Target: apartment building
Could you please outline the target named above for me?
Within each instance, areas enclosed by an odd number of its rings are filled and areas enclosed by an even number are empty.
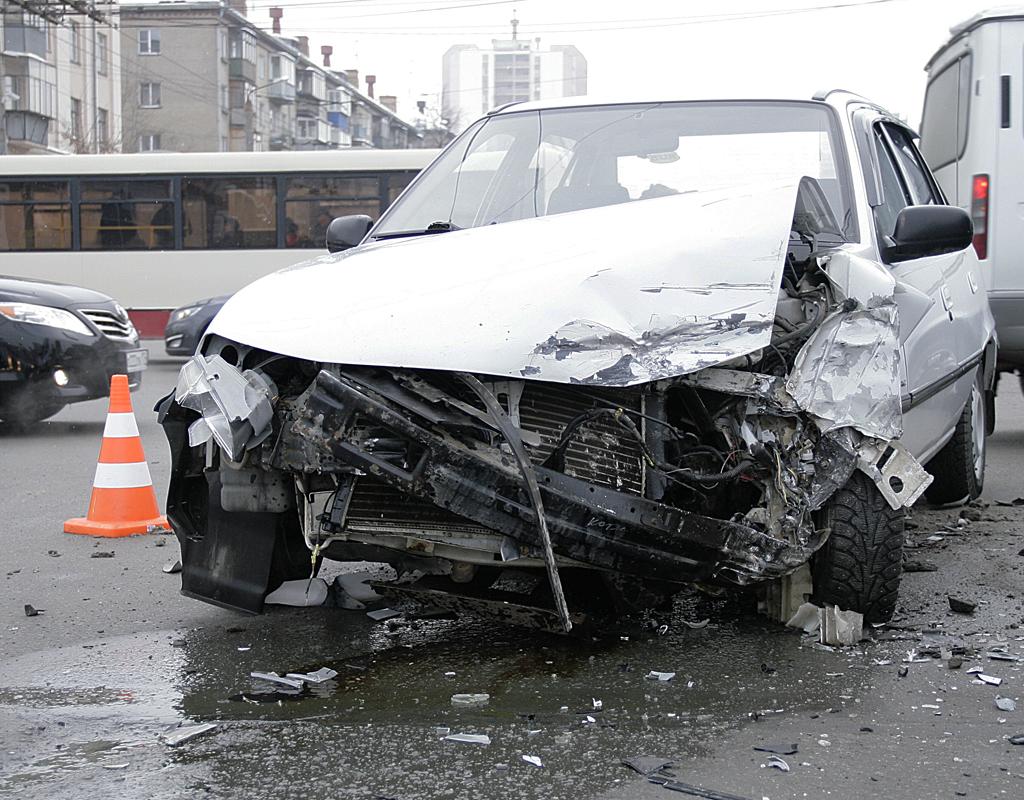
[[[123,72],[124,141],[126,151],[247,151],[357,147],[400,148],[410,146],[420,138],[414,126],[397,116],[393,97],[373,98],[373,76],[368,76],[368,93],[360,92],[356,71],[340,72],[331,69],[332,48],[321,48],[322,65],[311,59],[307,37],[286,38],[281,35],[282,8],[270,8],[271,31],[264,31],[248,18],[245,0],[198,0],[122,5],[120,17],[125,43],[122,50]]]
[[[455,44],[444,54],[442,68],[442,112],[451,130],[458,132],[491,109],[513,102],[587,95],[587,61],[581,52],[573,45],[556,45],[541,48],[540,39],[522,40],[516,34],[517,20],[513,20],[512,39],[494,39],[488,49],[472,44]]]
[[[116,2],[96,4],[104,21],[100,22],[78,14],[68,14],[57,24],[18,6],[5,3],[0,12],[0,153],[95,152],[118,152],[121,148],[121,45]]]

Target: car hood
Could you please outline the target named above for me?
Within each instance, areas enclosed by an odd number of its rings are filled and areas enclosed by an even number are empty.
[[[7,276],[0,276],[0,301],[33,303],[54,307],[73,307],[85,304],[106,304],[113,301],[109,296],[83,287],[38,280],[29,280]]]
[[[274,273],[238,291],[214,318],[210,332],[268,351],[320,362],[462,371],[556,382],[624,386],[688,373],[749,353],[769,345],[797,190],[796,185],[775,185],[690,193],[451,232],[366,244],[341,254],[321,257]]]

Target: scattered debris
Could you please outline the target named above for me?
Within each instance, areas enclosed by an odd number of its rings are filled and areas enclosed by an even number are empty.
[[[1002,661],[1015,662],[1020,660],[1019,656],[1008,653],[1004,651],[993,650],[986,653],[986,654],[989,659]]]
[[[434,730],[435,734],[441,736],[447,736],[450,732],[450,727],[444,726],[437,726]]]
[[[108,770],[119,770],[128,768],[130,766],[128,762],[123,762],[121,763],[105,764],[101,764],[101,767]]]
[[[766,764],[767,768],[775,768],[785,772],[790,772],[790,765],[782,758],[773,755],[768,760]]]
[[[710,617],[702,620],[694,622],[686,620],[682,620],[683,624],[692,629],[701,629],[706,627],[710,621]]]
[[[1012,712],[1016,710],[1016,702],[1010,698],[1004,697],[996,697],[995,704],[998,709],[1005,712]]]
[[[335,576],[331,586],[337,592],[343,593],[348,600],[352,601],[352,606],[359,609],[365,608],[365,604],[373,603],[381,599],[380,595],[365,583],[375,577],[368,572],[360,572],[356,573],[346,573]],[[343,607],[350,607],[347,603]]]
[[[381,621],[393,618],[393,617],[400,616],[402,612],[389,608],[383,608],[367,612],[367,616],[376,621]]]
[[[26,617],[33,617],[37,616],[45,611],[44,609],[38,609],[33,606],[29,604],[24,604],[24,612]]]
[[[785,625],[789,627],[800,628],[806,633],[812,633],[818,629],[820,624],[820,608],[812,603],[803,603]]]
[[[645,677],[650,680],[655,680],[663,682],[671,681],[675,678],[676,674],[675,672],[660,672],[652,670]]]
[[[60,557],[61,555],[62,554],[58,551],[52,549],[47,551],[47,554],[52,557]]]
[[[968,614],[973,614],[976,608],[977,603],[966,600],[949,596],[948,599],[949,606],[951,610],[957,613]]]
[[[798,751],[798,745],[794,743],[792,744],[771,744],[754,746],[754,750],[756,751],[780,755],[795,755]]]
[[[1012,500],[1006,500],[996,499],[994,503],[998,506],[1020,506],[1024,505],[1024,497],[1019,497]]]
[[[838,646],[854,646],[863,636],[863,616],[860,612],[840,610],[837,606],[827,604],[820,612],[820,643],[825,645]]]
[[[254,671],[249,674],[252,678],[286,686],[296,689],[302,689],[304,684],[303,680],[287,677],[280,676],[275,672],[260,672]]]
[[[321,684],[334,679],[338,675],[337,671],[327,667],[322,667],[314,672],[300,673],[286,673],[285,678],[302,681],[308,683],[317,684]]]
[[[977,673],[977,679],[981,682],[990,685],[997,686],[1001,685],[1003,679],[996,677],[987,675],[982,673]]]
[[[597,711],[601,711],[603,708],[603,701],[592,697],[593,710]]]
[[[650,775],[670,766],[674,763],[670,760],[659,757],[638,755],[633,757],[623,759],[621,763],[639,773],[645,775]]]
[[[766,675],[772,675],[776,673],[777,669],[765,662],[762,662],[760,669],[761,672]]]
[[[326,581],[320,578],[293,580],[285,581],[276,589],[265,597],[264,602],[270,604],[300,607],[313,607],[322,606],[327,597],[328,591]]]
[[[481,735],[473,734],[459,733],[445,736],[445,740],[456,742],[489,745],[491,741],[489,736],[485,734]]]
[[[539,768],[543,767],[542,761],[540,757],[531,755],[522,755],[521,757],[523,761],[532,765]]]
[[[478,707],[489,703],[490,695],[486,693],[460,693],[451,695],[451,705],[457,707]]]
[[[1012,745],[1024,745],[1024,734],[1019,735],[1015,735],[1008,738],[1008,742]]]
[[[909,573],[935,572],[939,569],[934,563],[922,560],[909,560],[904,562],[903,567],[903,573]]]
[[[658,776],[648,776],[649,782],[659,785],[666,789],[688,795],[704,798],[708,800],[749,800],[749,799],[707,788],[693,785]]]
[[[204,723],[199,725],[184,727],[179,727],[161,735],[160,738],[163,743],[172,747],[177,746],[197,737],[212,731],[217,728],[217,724],[213,723]]]
[[[169,562],[162,567],[162,572],[169,574],[174,574],[182,572],[182,564],[180,560],[175,560],[177,561]]]
[[[90,558],[115,558],[115,551],[96,551],[90,554]]]

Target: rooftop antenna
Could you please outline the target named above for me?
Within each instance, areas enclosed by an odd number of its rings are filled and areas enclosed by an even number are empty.
[[[519,22],[517,17],[516,8],[513,11],[513,18],[511,19],[512,33],[512,40],[515,41],[517,40],[517,30]]]

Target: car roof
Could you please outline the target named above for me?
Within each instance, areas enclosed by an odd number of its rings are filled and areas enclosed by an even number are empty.
[[[620,105],[653,105],[661,103],[753,102],[806,103],[820,103],[837,107],[844,104],[851,99],[867,100],[852,92],[841,88],[817,92],[813,97],[796,97],[775,92],[708,96],[698,95],[667,97],[633,96],[613,96],[591,95],[516,102],[497,107],[488,112],[487,116],[528,111]]]

